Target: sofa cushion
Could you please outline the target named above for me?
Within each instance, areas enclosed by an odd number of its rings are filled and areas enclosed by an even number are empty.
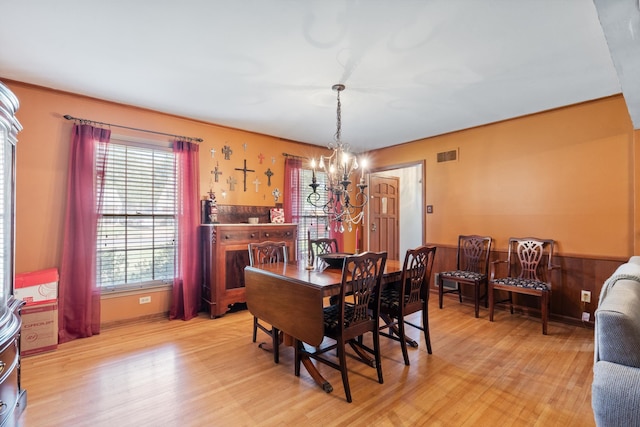
[[[640,387],[640,369],[602,361],[596,363],[594,367],[594,376],[592,386],[592,406],[596,423],[600,427],[636,426],[640,425]]]
[[[640,277],[637,281],[630,278],[634,277],[628,274],[619,274],[619,268],[603,287],[599,306],[595,314],[595,342],[596,348],[595,361],[602,360],[634,367],[640,367]],[[638,275],[640,276],[640,265],[637,265]]]

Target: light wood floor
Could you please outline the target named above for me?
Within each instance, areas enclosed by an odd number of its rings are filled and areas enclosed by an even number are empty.
[[[319,368],[335,388],[331,394],[324,393],[304,371],[299,379],[293,375],[293,349],[282,348],[279,366],[273,363],[272,355],[251,342],[251,315],[245,310],[212,320],[205,315],[187,322],[158,319],[103,330],[100,335],[61,345],[55,352],[23,358],[22,383],[28,393],[28,405],[20,420],[22,426],[291,426],[295,425],[440,426],[595,426],[590,404],[593,360],[593,330],[551,322],[548,336],[542,336],[540,321],[502,311],[497,312],[495,323],[489,323],[487,309],[482,309],[480,319],[473,318],[473,307],[447,299],[443,310],[437,308],[437,298],[431,298],[430,311],[433,354],[429,356],[418,330],[409,327],[409,334],[420,341],[419,349],[410,349],[411,366],[405,367],[398,343],[382,337],[384,384],[377,384],[375,370],[352,359],[348,360],[353,403],[346,403],[339,373],[325,366]]]

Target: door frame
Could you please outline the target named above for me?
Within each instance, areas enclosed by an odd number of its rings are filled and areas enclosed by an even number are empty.
[[[419,190],[421,195],[420,208],[420,219],[421,235],[420,244],[424,245],[426,241],[427,230],[426,211],[426,161],[422,160],[421,161],[411,162],[391,165],[383,167],[370,169],[367,175],[367,184],[369,185],[371,181],[371,175],[382,174],[403,169],[421,166],[421,182],[415,184],[416,190],[411,190],[413,194]],[[369,221],[370,219],[369,204],[365,205],[365,214],[363,220],[363,247],[369,251],[369,242],[370,236]],[[402,188],[408,184],[400,181],[399,188],[400,198],[399,202],[400,208],[403,204],[402,193]],[[402,236],[399,248],[399,255],[402,261],[407,247],[403,247]],[[398,228],[398,235],[401,236],[403,231],[402,218],[402,210],[399,211],[400,218]],[[415,246],[415,244],[409,246]]]

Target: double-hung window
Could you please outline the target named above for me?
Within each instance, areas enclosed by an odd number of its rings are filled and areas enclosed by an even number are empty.
[[[324,190],[327,178],[325,173],[316,171],[316,178],[319,185],[317,191],[320,198],[316,203],[319,207],[315,207],[307,201],[308,195],[313,192],[310,186],[312,182],[312,170],[308,169],[300,169],[300,188],[298,192],[299,200],[293,200],[292,203],[297,203],[298,209],[297,208],[298,215],[292,215],[292,222],[298,223],[298,249],[300,256],[306,257],[308,246],[307,238],[309,230],[312,239],[319,238],[329,238],[329,222],[328,217],[321,207],[327,203],[327,192]]]
[[[97,241],[97,282],[104,292],[139,288],[169,284],[173,282],[177,232],[175,157],[169,146],[165,147],[121,141],[113,137],[108,147],[104,178],[98,177],[97,184],[98,200],[102,199],[101,215],[98,222]]]

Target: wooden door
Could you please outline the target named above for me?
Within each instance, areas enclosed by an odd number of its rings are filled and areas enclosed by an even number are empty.
[[[369,217],[369,247],[371,251],[387,251],[388,255],[388,259],[399,259],[399,237],[398,228],[399,214],[398,210],[399,204],[399,178],[395,177],[386,177],[371,175],[370,184],[371,183]]]

